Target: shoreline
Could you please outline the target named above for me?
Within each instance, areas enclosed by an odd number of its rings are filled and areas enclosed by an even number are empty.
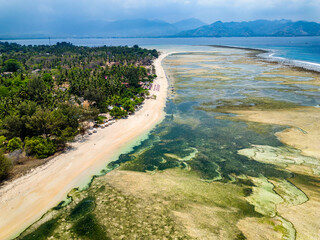
[[[207,46],[218,48],[238,49],[242,50],[255,51],[259,53],[254,54],[254,57],[256,57],[264,61],[271,63],[275,63],[290,67],[299,70],[320,73],[320,64],[318,63],[310,62],[302,60],[291,59],[280,57],[278,57],[274,56],[275,52],[275,51],[271,49],[255,48],[236,46],[214,45],[209,45]]]
[[[34,169],[27,174],[21,177],[2,185],[0,189],[0,209],[1,215],[6,217],[0,220],[0,239],[10,239],[15,237],[37,220],[41,218],[43,214],[63,200],[71,190],[87,183],[111,162],[115,160],[121,154],[136,145],[144,139],[151,129],[162,120],[165,116],[164,108],[166,103],[168,87],[168,80],[161,64],[162,60],[171,53],[162,53],[153,63],[156,70],[157,77],[153,82],[161,86],[160,91],[151,90],[149,94],[157,96],[156,100],[148,99],[144,101],[143,108],[127,119],[123,119],[104,129],[99,129],[98,132],[91,136],[84,142],[75,142],[71,144],[72,148],[68,151],[57,156],[43,165]]]

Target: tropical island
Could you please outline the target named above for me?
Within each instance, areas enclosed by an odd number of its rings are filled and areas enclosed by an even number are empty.
[[[0,1],[0,240],[138,240],[320,240],[320,1],[283,0],[279,1],[218,0],[202,1],[193,0],[157,1],[115,1],[111,0],[69,1],[60,0]]]
[[[2,60],[3,77],[11,80],[21,75],[28,79],[27,83],[13,86],[26,86],[25,98],[11,97],[11,101],[20,98],[24,107],[16,108],[20,103],[10,105],[12,109],[7,114],[20,122],[20,108],[36,105],[32,116],[23,117],[28,125],[23,125],[29,134],[30,121],[39,109],[49,114],[39,114],[37,125],[71,119],[78,124],[73,133],[65,136],[65,141],[58,142],[61,136],[43,126],[44,132],[32,135],[9,136],[7,128],[2,128],[5,155],[10,157],[12,153],[25,154],[33,163],[40,155],[30,152],[28,142],[31,138],[37,152],[55,145],[56,150],[65,150],[60,154],[55,154],[50,161],[20,177],[5,183],[0,189],[0,211],[4,217],[0,222],[0,238],[35,239],[154,239],[313,239],[317,239],[320,223],[318,219],[319,199],[319,101],[319,73],[266,60],[259,55],[266,52],[258,49],[214,46],[190,46],[173,51],[169,48],[160,51],[169,53],[159,55],[158,51],[138,48],[116,47],[119,51],[118,60],[93,64],[99,58],[97,52],[111,47],[88,48],[59,43],[52,48],[66,47],[59,53],[68,59],[59,66],[50,70],[37,65],[31,68],[16,56]],[[50,90],[54,93],[52,98],[35,98],[27,91],[33,76],[43,81],[42,87],[49,96]],[[73,56],[80,50],[91,57],[79,71],[78,75],[72,71],[74,57],[68,56],[69,49],[74,49]],[[23,148],[10,151],[13,142]],[[42,59],[50,59],[47,46]],[[43,80],[44,74],[52,75],[49,82]],[[132,78],[125,72],[135,68]],[[78,110],[67,115],[69,108]],[[26,163],[18,160],[16,167]],[[110,87],[109,82],[117,84],[115,88]],[[122,53],[128,57],[119,58]],[[90,94],[85,91],[90,86]],[[85,131],[88,125],[91,130]]]
[[[1,120],[0,133],[1,154],[0,159],[0,180],[17,176],[43,162],[31,160],[46,158],[66,148],[68,141],[72,141],[77,134],[84,135],[89,128],[96,127],[100,124],[106,124],[106,120],[123,118],[134,113],[148,95],[153,81],[156,76],[151,62],[158,57],[158,51],[142,49],[136,45],[132,47],[80,47],[64,42],[51,46],[46,45],[40,46],[24,46],[0,42],[0,116]]]
[[[149,131],[165,117],[164,109],[166,98],[167,81],[160,62],[166,55],[159,55],[159,51],[143,49],[135,45],[131,47],[80,47],[64,42],[52,46],[22,46],[17,44],[1,43],[1,78],[3,82],[1,103],[6,104],[2,109],[1,133],[3,141],[2,148],[2,175],[0,211],[2,216],[7,216],[0,221],[0,238],[5,239],[14,237],[37,220],[50,209],[60,203],[73,188],[85,187],[95,175],[106,174],[106,165],[119,157],[121,153],[128,151],[145,139]]]
[[[54,194],[60,195],[61,181],[71,178],[61,178],[62,172],[77,176],[61,167],[61,173],[51,175],[51,170],[34,174],[46,188],[35,186],[25,188],[14,186],[19,190],[31,194],[25,200],[27,206],[37,207],[29,202],[36,201],[50,211],[39,211],[33,222],[23,216],[30,223],[23,226],[27,229],[16,239],[134,239],[138,237],[146,239],[239,239],[317,239],[320,223],[318,219],[319,195],[319,134],[319,108],[314,106],[315,100],[314,95],[318,93],[319,73],[268,62],[258,57],[260,50],[213,47],[191,47],[189,52],[173,53],[164,59],[163,66],[170,81],[165,118],[154,127],[151,132],[132,148],[123,150],[115,156],[105,151],[104,138],[109,135],[102,131],[93,136],[99,140],[89,143],[91,155],[83,144],[66,158],[73,162],[70,166],[75,171],[74,164],[79,161],[83,164],[95,154],[95,159],[102,158],[101,165],[104,171],[92,178],[86,186],[63,191],[69,195],[60,202],[54,197],[55,204],[42,204]],[[149,116],[138,111],[135,116],[118,122],[128,130],[117,135],[112,134],[115,142],[122,142],[123,134],[134,132],[138,122],[126,122],[139,116],[141,121],[150,122],[149,118],[162,111],[163,105]],[[16,206],[15,210],[10,212],[0,205],[0,210],[15,215],[6,221],[8,226],[17,220],[20,212],[36,215],[36,211],[23,208],[11,198],[7,206]],[[158,68],[162,55],[153,62],[159,77],[164,75]],[[42,198],[38,197],[38,193],[51,190]],[[50,186],[52,182],[59,187],[59,192]],[[150,99],[146,104],[156,102]],[[32,196],[35,187],[37,195]],[[49,181],[44,178],[48,173]]]

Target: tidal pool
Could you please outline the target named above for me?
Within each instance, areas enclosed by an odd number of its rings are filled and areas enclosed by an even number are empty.
[[[307,138],[320,135],[314,127],[303,127],[307,120],[295,113],[303,111],[313,117],[320,116],[318,110],[312,107],[320,105],[320,95],[310,82],[316,82],[320,75],[265,62],[255,56],[255,51],[235,49],[209,48],[207,52],[186,52],[171,55],[164,60],[164,66],[169,78],[172,91],[166,105],[166,119],[150,133],[149,138],[108,166],[112,171],[103,176],[95,178],[88,189],[83,191],[74,190],[68,196],[74,200],[66,206],[53,209],[21,235],[18,239],[133,239],[317,239],[320,235],[320,207],[320,161],[317,154],[310,154],[292,140],[284,141],[279,134],[294,129]],[[279,115],[277,119],[273,119],[274,113],[286,111],[284,115],[294,114],[296,122]],[[249,118],[253,114],[263,113],[264,119]]]

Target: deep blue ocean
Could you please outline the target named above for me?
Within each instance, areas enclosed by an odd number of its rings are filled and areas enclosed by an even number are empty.
[[[304,66],[309,64],[312,68],[320,71],[320,37],[252,37],[248,38],[238,37],[230,37],[228,38],[74,38],[54,39],[48,40],[50,39],[2,40],[1,41],[15,42],[26,45],[53,44],[64,41],[83,46],[101,46],[105,45],[110,46],[126,45],[131,46],[135,44],[145,47],[158,46],[187,45],[219,45],[241,47],[256,48],[269,50],[271,54],[265,54],[265,57],[274,58],[282,61],[286,59],[292,64],[295,65]]]

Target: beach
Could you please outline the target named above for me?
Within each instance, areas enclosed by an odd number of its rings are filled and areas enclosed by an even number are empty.
[[[112,161],[117,159],[119,155],[139,143],[144,136],[158,123],[165,117],[164,107],[166,102],[168,82],[164,71],[161,65],[162,60],[169,54],[162,54],[154,61],[157,77],[153,82],[161,88],[150,89],[150,95],[156,95],[156,99],[146,99],[141,110],[130,116],[126,119],[122,119],[103,129],[99,129],[85,140],[71,143],[71,149],[66,152],[59,155],[44,165],[34,169],[29,173],[4,185],[0,190],[0,210],[1,214],[0,225],[0,239],[9,239],[15,237],[31,224],[37,220],[50,209],[66,198],[68,192],[74,188],[81,186],[89,182],[93,175],[96,175]]]
[[[26,218],[24,208],[13,200],[14,192],[10,193],[15,208],[9,226],[21,216],[29,221],[24,228],[34,222],[21,236],[35,239],[40,236],[50,239],[72,239],[85,237],[78,227],[94,229],[89,235],[95,238],[106,236],[112,239],[135,239],[137,235],[143,239],[155,238],[196,239],[298,239],[317,239],[320,223],[317,216],[319,205],[319,152],[318,148],[319,124],[319,102],[317,98],[319,74],[265,61],[257,57],[252,57],[252,50],[226,48],[222,49],[210,48],[205,51],[190,49],[180,49],[181,54],[172,54],[162,62],[166,75],[160,65],[161,59],[155,62],[158,78],[152,90],[160,88],[160,92],[150,92],[158,95],[156,100],[147,100],[144,107],[157,108],[144,112],[138,111],[134,117],[118,121],[110,129],[119,124],[118,130],[122,136],[112,132],[105,132],[100,136],[102,129],[92,136],[96,140],[67,156],[78,158],[81,163],[67,165],[65,157],[62,165],[69,169],[47,167],[51,181],[47,180],[45,174],[40,181],[29,182],[28,201],[48,201],[34,194],[31,189],[41,189],[42,180],[46,185],[42,193],[47,189],[54,202],[30,211],[31,207],[36,208],[37,204],[27,203],[28,214],[39,214],[33,220]],[[170,80],[170,92],[165,110],[167,117],[163,118],[164,114],[158,102],[163,89],[161,79],[165,79],[165,74]],[[120,167],[90,181],[91,177],[114,159]],[[64,207],[46,211],[68,195],[70,202]],[[15,229],[10,236],[23,230],[21,221]],[[109,135],[118,142],[111,140],[102,146]],[[80,186],[80,190],[69,191],[72,186]],[[81,187],[90,182],[90,187],[81,191]],[[62,172],[54,179],[56,169]],[[159,119],[147,119],[159,114]],[[154,126],[147,139],[148,130]],[[66,179],[71,183],[60,183]],[[161,101],[166,102],[166,94]],[[149,124],[146,130],[139,131]],[[135,136],[130,137],[129,132]]]

